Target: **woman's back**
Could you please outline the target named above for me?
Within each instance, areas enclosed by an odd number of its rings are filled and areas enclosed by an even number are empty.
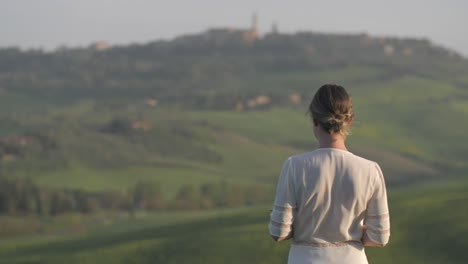
[[[316,93],[309,107],[313,123],[313,131],[320,147],[314,151],[290,157],[285,162],[279,179],[269,227],[270,233],[275,240],[279,241],[292,238],[292,244],[289,256],[289,263],[303,263],[326,264],[340,263],[365,264],[367,261],[363,246],[383,246],[388,243],[390,232],[389,215],[384,177],[378,164],[353,154],[346,149],[345,140],[349,132],[349,128],[354,119],[354,115],[351,99],[343,87],[335,85],[324,85]]]
[[[317,150],[288,158],[284,164],[278,185],[269,228],[272,235],[280,237],[292,232],[292,246],[289,258],[289,263],[326,263],[367,263],[362,243],[364,220],[368,227],[367,233],[373,242],[384,245],[388,242],[390,231],[389,217],[384,179],[378,163],[362,158],[347,151],[333,148],[319,148]],[[344,257],[347,261],[343,262]]]
[[[361,241],[362,235],[362,224],[365,218],[368,204],[377,188],[384,184],[382,175],[379,167],[376,163],[357,156],[347,151],[331,148],[320,148],[314,151],[292,157],[288,160],[286,166],[290,167],[287,177],[290,177],[292,190],[287,192],[280,192],[280,194],[295,194],[290,201],[296,201],[291,206],[295,207],[295,218],[293,244],[309,244],[326,245],[332,243],[340,243],[346,241]],[[373,216],[380,215],[384,217],[388,216],[385,197],[381,197],[380,202],[382,202],[380,212],[373,212]],[[378,231],[382,233],[387,230],[388,226]],[[386,242],[382,236],[381,243]],[[288,196],[282,198],[288,200]]]

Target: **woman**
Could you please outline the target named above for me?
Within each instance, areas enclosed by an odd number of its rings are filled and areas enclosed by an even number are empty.
[[[320,146],[314,151],[290,157],[284,163],[277,187],[276,196],[269,226],[270,234],[276,242],[292,238],[288,261],[289,264],[334,264],[363,264],[368,263],[364,250],[364,246],[384,247],[388,242],[390,233],[389,215],[384,177],[378,164],[353,154],[346,149],[345,140],[354,117],[351,98],[343,87],[336,85],[324,85],[318,90],[309,106],[309,111],[312,118],[314,134]]]

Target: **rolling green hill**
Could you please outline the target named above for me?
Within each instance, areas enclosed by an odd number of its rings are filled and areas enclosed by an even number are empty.
[[[197,111],[165,110],[160,108],[144,112],[146,121],[151,123],[153,128],[146,132],[129,130],[120,135],[99,131],[99,127],[109,123],[92,110],[66,121],[44,121],[43,126],[57,127],[53,135],[57,148],[49,151],[49,159],[44,159],[36,152],[24,154],[24,160],[4,161],[4,172],[10,177],[28,177],[40,185],[46,187],[82,188],[90,191],[113,190],[124,191],[139,181],[152,181],[162,185],[166,197],[172,197],[181,185],[225,181],[241,184],[257,183],[274,188],[282,162],[290,155],[312,150],[316,146],[310,122],[302,109],[273,108],[268,110],[249,112],[217,111]],[[356,102],[357,119],[353,133],[349,140],[349,148],[353,152],[381,163],[388,182],[390,186],[423,179],[454,176],[467,169],[462,155],[466,147],[458,141],[465,137],[437,126],[423,135],[417,131],[425,131],[426,123],[402,125],[403,119],[387,114],[398,110],[389,105],[373,111],[382,113],[382,119],[366,113],[367,104]],[[416,107],[405,118],[416,118],[420,112]],[[447,117],[439,119],[440,125],[449,122]],[[441,110],[452,116],[458,113],[450,110]]]
[[[468,170],[465,160],[468,122],[464,122],[468,103],[468,60],[451,51],[423,39],[404,39],[375,37],[367,35],[343,35],[307,33],[268,35],[254,42],[239,41],[225,42],[220,35],[206,32],[196,35],[182,36],[173,40],[126,46],[118,46],[103,50],[92,48],[63,49],[52,52],[37,50],[0,49],[0,157],[5,177],[30,178],[41,186],[76,188],[93,191],[108,190],[124,191],[140,180],[160,183],[167,197],[172,197],[182,183],[201,184],[205,182],[227,181],[245,184],[258,183],[273,187],[281,163],[287,156],[314,149],[314,141],[305,111],[309,101],[318,87],[324,83],[339,83],[348,89],[353,97],[357,118],[349,144],[352,151],[381,163],[390,185],[402,184],[423,179],[467,174]]]

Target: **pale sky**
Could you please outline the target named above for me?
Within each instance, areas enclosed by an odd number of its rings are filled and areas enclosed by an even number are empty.
[[[468,0],[330,0],[326,1],[306,0],[233,0],[229,1],[215,0],[168,0],[164,1],[154,0],[0,0],[0,47],[17,45],[23,48],[43,48],[50,50],[62,45],[71,47],[86,46],[95,41],[102,40],[114,44],[142,43],[162,39],[169,39],[182,34],[200,32],[213,27],[250,27],[252,13],[256,12],[259,17],[261,32],[269,32],[273,21],[277,22],[280,32],[291,33],[298,31],[307,31],[341,33],[359,33],[366,32],[372,35],[427,38],[438,44],[455,50],[468,57]]]

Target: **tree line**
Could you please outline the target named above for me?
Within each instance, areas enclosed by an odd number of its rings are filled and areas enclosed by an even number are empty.
[[[174,197],[170,200],[164,199],[161,185],[157,183],[138,182],[126,192],[111,191],[89,192],[77,189],[55,189],[39,187],[29,179],[16,178],[11,180],[0,175],[0,215],[23,215],[54,216],[65,213],[74,212],[86,214],[102,210],[110,210],[134,212],[138,210],[150,211],[159,210],[195,210],[252,205],[269,201],[270,193],[267,188],[260,186],[244,186],[232,184],[223,181],[216,183],[205,183],[199,186],[188,184],[181,186]]]

